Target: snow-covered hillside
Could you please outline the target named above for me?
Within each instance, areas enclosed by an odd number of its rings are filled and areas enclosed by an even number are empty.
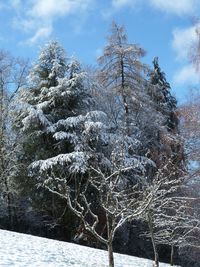
[[[21,234],[4,230],[0,230],[0,266],[21,267],[29,266],[34,267],[62,267],[107,267],[107,252],[105,251],[95,249],[73,244],[29,235]],[[115,259],[116,267],[152,267],[152,262],[149,260],[118,254],[114,254]],[[160,267],[166,267],[170,265],[164,264],[160,264]]]

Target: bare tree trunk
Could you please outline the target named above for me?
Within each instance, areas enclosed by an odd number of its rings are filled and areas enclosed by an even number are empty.
[[[0,84],[0,173],[1,177],[0,178],[2,185],[4,188],[6,196],[6,202],[8,215],[9,225],[11,229],[12,227],[12,221],[11,206],[11,202],[8,183],[6,176],[5,178],[5,163],[4,156],[5,158],[4,145],[4,134],[5,136],[4,127],[4,114],[4,100],[5,102],[4,95],[4,86],[2,77],[2,73],[1,71]]]
[[[8,221],[10,229],[13,230],[13,223],[12,206],[12,202],[9,184],[8,175],[6,171],[7,167],[7,163],[5,159],[5,139],[8,138],[4,136],[6,136],[5,129],[6,129],[5,122],[7,114],[8,108],[8,104],[6,100],[6,96],[5,92],[3,79],[2,75],[3,75],[1,70],[0,73],[0,121],[0,182],[1,182],[4,189],[6,203],[7,207]]]
[[[174,254],[174,247],[175,246],[171,245],[171,250],[170,263],[172,267],[174,264],[173,258]]]
[[[159,257],[158,253],[157,248],[154,237],[153,228],[152,219],[150,214],[148,214],[148,224],[151,238],[154,254],[154,265],[152,266],[157,267],[159,267]]]
[[[112,228],[113,222],[108,213],[106,214],[107,224],[107,233],[108,241],[107,245],[108,251],[109,263],[109,267],[114,267],[114,262],[113,247],[112,242],[113,244],[113,233]]]
[[[8,212],[9,224],[11,230],[13,230],[13,221],[12,210],[11,203],[12,205],[11,197],[11,193],[9,192],[9,188],[7,179],[5,177],[6,196],[7,194],[6,198],[7,196],[7,208]]]
[[[109,267],[114,267],[114,259],[113,250],[112,241],[109,241],[108,244],[107,248],[108,248],[109,262]]]
[[[129,130],[129,111],[127,102],[126,97],[125,88],[125,84],[124,69],[124,62],[122,56],[120,61],[121,67],[121,83],[122,93],[121,91],[123,102],[125,114],[125,119],[127,131],[127,132],[129,136],[130,131]]]

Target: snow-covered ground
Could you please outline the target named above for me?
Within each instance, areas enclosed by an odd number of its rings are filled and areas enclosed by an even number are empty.
[[[38,237],[2,230],[0,230],[0,266],[19,267],[31,266],[32,267],[93,267],[107,267],[107,252],[74,244]],[[135,257],[118,254],[117,253],[114,255],[116,267],[152,267],[152,261]],[[167,267],[170,265],[164,264],[160,264],[160,267]]]

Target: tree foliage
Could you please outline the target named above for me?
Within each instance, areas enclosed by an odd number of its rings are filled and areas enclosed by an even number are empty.
[[[179,131],[179,124],[176,99],[172,96],[169,84],[158,62],[158,57],[153,60],[153,69],[140,61],[146,52],[137,44],[129,43],[125,29],[113,23],[110,35],[102,55],[98,60],[99,66],[95,69],[86,71],[76,58],[68,58],[63,47],[57,41],[52,41],[45,45],[27,76],[27,84],[23,83],[25,72],[17,72],[15,77],[19,78],[14,97],[8,98],[8,92],[1,79],[1,139],[0,160],[5,150],[4,133],[5,112],[9,108],[5,104],[8,99],[14,99],[13,105],[12,122],[9,127],[12,131],[13,137],[17,138],[17,152],[14,151],[14,160],[17,167],[14,173],[14,179],[19,195],[29,201],[27,210],[35,209],[46,216],[51,217],[52,227],[58,223],[64,223],[72,237],[74,228],[79,223],[109,250],[109,265],[114,267],[113,250],[113,242],[120,228],[124,225],[130,226],[136,222],[147,221],[156,254],[156,243],[169,244],[169,237],[174,240],[171,235],[174,230],[174,225],[179,228],[179,222],[183,216],[184,210],[178,216],[177,203],[174,199],[181,193],[183,175],[185,175],[185,166],[182,140]],[[9,67],[2,77],[10,77]],[[171,208],[175,212],[175,216],[171,215]],[[106,231],[99,231],[100,227]],[[179,246],[178,242],[172,245]],[[166,222],[166,217],[171,219]]]

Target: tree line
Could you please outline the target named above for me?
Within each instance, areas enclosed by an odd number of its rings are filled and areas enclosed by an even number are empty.
[[[171,89],[161,68],[157,57],[154,58],[152,67],[141,62],[145,52],[139,45],[129,43],[125,29],[113,22],[110,34],[102,54],[98,59],[98,67],[94,68],[85,67],[74,57],[68,57],[63,47],[56,41],[51,41],[42,48],[36,62],[31,67],[28,61],[15,58],[1,49],[0,58],[0,170],[1,196],[0,209],[1,227],[9,229],[34,233],[34,227],[44,226],[40,234],[49,236],[45,232],[62,226],[61,234],[66,233],[66,240],[75,241],[85,239],[87,244],[107,248],[110,267],[114,267],[113,244],[118,237],[122,243],[119,233],[124,229],[131,234],[133,226],[144,225],[142,236],[147,240],[151,240],[154,256],[155,266],[159,266],[159,246],[163,245],[171,248],[170,262],[173,266],[174,252],[188,247],[197,249],[199,228],[198,196],[192,188],[194,180],[188,171],[186,154],[184,150],[183,129],[188,133],[187,127],[180,127],[188,122],[183,108],[178,112],[176,99],[171,93]],[[58,233],[54,232],[55,238],[60,238]]]

